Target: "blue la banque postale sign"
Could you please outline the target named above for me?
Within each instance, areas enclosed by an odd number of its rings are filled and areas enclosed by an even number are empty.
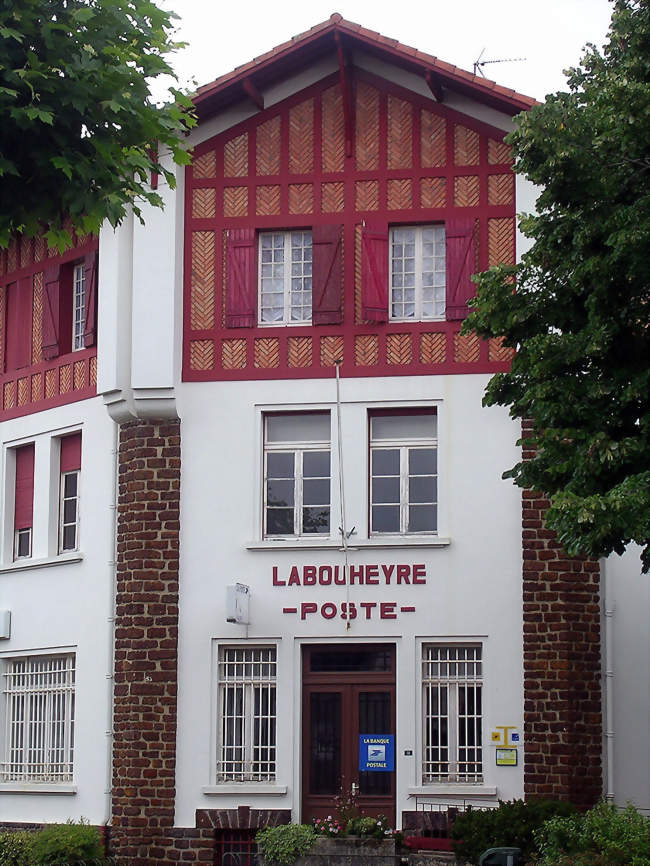
[[[361,734],[359,738],[359,771],[387,772],[394,771],[394,734]]]

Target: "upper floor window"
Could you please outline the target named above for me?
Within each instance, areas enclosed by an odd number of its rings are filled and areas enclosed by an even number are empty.
[[[286,231],[282,232],[265,232],[259,234],[259,304],[261,324],[284,324],[310,322],[312,318],[312,235],[310,231]]]
[[[370,496],[370,533],[410,534],[415,533],[434,533],[437,529],[437,420],[434,412],[401,414],[379,412],[370,416],[370,459],[371,463]]]
[[[390,319],[405,320],[443,319],[445,315],[446,277],[445,225],[393,227],[390,231]]]
[[[81,459],[81,433],[61,438],[60,465],[60,496],[59,519],[59,552],[72,551],[77,550],[79,545],[79,490]]]
[[[72,350],[77,351],[85,348],[84,336],[86,313],[86,293],[85,289],[86,275],[86,269],[84,263],[79,263],[74,265],[73,271],[72,334]]]
[[[15,494],[14,517],[14,559],[31,558],[32,552],[34,477],[35,445],[32,443],[15,449]]]
[[[265,416],[264,449],[265,470],[264,475],[264,536],[298,536],[330,533],[330,415],[326,411],[270,415]]]

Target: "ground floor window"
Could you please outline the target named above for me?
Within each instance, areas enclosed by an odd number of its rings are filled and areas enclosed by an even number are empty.
[[[482,656],[481,646],[424,645],[422,661],[423,715],[423,746],[422,783],[454,781],[463,782],[481,782],[482,778]]]
[[[6,659],[3,674],[3,690],[5,725],[4,759],[1,768],[0,778],[4,781],[69,782],[73,776],[75,673],[74,654],[54,656],[47,655]]]
[[[273,781],[276,773],[276,647],[220,647],[218,662],[218,736],[217,781]]]

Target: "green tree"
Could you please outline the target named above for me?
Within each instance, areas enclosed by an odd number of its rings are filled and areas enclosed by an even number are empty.
[[[608,39],[602,54],[589,44],[579,67],[569,71],[568,92],[555,93],[520,118],[517,129],[510,136],[517,171],[541,187],[536,214],[520,218],[521,229],[534,243],[519,265],[495,267],[477,277],[477,299],[464,327],[485,336],[504,335],[506,344],[518,350],[509,372],[497,375],[489,382],[484,402],[509,406],[512,418],[532,419],[537,456],[505,472],[521,487],[542,490],[551,498],[547,521],[569,553],[596,556],[622,552],[631,540],[641,544],[643,571],[650,570],[650,4],[645,0],[615,0]]]
[[[182,132],[193,124],[190,101],[172,86],[170,104],[158,107],[152,100],[148,84],[159,76],[171,75],[172,85],[176,80],[167,58],[177,46],[172,40],[173,16],[146,0],[0,0],[0,203],[0,245],[6,246],[14,231],[33,235],[48,227],[48,242],[64,248],[72,239],[62,226],[68,217],[83,233],[97,232],[105,218],[115,226],[131,206],[138,217],[143,201],[160,206],[161,198],[150,186],[151,171],[159,172],[173,186],[174,175],[159,163],[157,153],[169,152],[179,165],[190,161],[182,143]]]

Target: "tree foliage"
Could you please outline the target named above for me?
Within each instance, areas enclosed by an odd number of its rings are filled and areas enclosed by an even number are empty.
[[[535,488],[551,496],[546,525],[555,530],[568,553],[595,556],[622,553],[631,540],[642,546],[643,571],[650,570],[650,4],[645,0],[615,0],[608,40],[602,54],[589,45],[579,67],[569,71],[568,92],[558,92],[519,118],[519,125],[509,138],[515,157],[515,169],[541,188],[536,214],[520,217],[520,227],[534,243],[518,265],[493,268],[479,276],[475,308],[464,327],[485,336],[504,335],[506,344],[518,350],[509,373],[495,375],[488,385],[484,403],[510,406],[510,416],[533,421],[536,457],[505,472],[520,486]]]
[[[173,174],[159,163],[157,154],[168,150],[178,164],[190,161],[182,145],[182,132],[193,123],[189,100],[171,86],[172,101],[163,107],[153,104],[148,83],[162,74],[174,76],[167,58],[177,46],[172,40],[172,16],[147,0],[0,0],[0,185],[0,245],[6,246],[13,232],[36,234],[47,226],[49,243],[64,246],[72,239],[62,227],[67,218],[84,233],[97,232],[104,219],[116,226],[131,205],[139,217],[141,202],[161,205],[161,198],[150,186],[151,171],[159,172],[173,186]]]

